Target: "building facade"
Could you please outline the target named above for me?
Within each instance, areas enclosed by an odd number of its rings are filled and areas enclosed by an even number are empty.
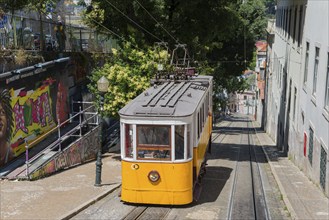
[[[285,0],[278,0],[275,23],[272,29],[274,33],[274,41],[269,43],[267,55],[266,88],[266,106],[265,129],[277,144],[305,174],[329,197],[329,178],[328,158],[329,136],[329,36],[328,28],[329,12],[329,1]]]

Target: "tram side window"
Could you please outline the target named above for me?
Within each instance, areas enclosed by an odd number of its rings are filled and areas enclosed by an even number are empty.
[[[159,160],[171,160],[171,149],[170,142],[171,144],[170,131],[170,126],[162,126],[142,125],[137,125],[137,158],[144,160],[154,159]]]
[[[133,130],[132,125],[128,124],[125,124],[125,157],[129,158],[133,158]]]
[[[197,120],[197,136],[198,140],[200,136],[200,123],[201,125],[200,120],[200,114],[198,111]]]
[[[201,117],[201,128],[203,128],[203,122],[204,122],[204,105],[202,105],[202,107],[201,107],[201,116],[200,116]],[[201,129],[202,130],[202,129]]]
[[[184,159],[184,125],[176,125],[175,128],[175,159],[177,160],[181,159]]]
[[[191,148],[194,146],[191,146],[191,139],[190,141],[191,137],[191,127],[189,123],[187,126],[187,158],[191,158],[192,157],[191,152]]]

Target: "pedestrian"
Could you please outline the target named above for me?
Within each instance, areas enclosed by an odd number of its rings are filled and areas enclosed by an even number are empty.
[[[4,165],[6,163],[13,157],[13,153],[11,148],[10,145],[10,141],[12,129],[13,122],[12,109],[10,103],[11,100],[8,89],[5,89],[0,92],[0,166]]]
[[[57,18],[58,20],[56,24],[55,30],[56,34],[57,44],[58,42],[58,48],[60,52],[63,52],[65,50],[65,46],[66,38],[64,27],[61,17],[62,16],[58,16]]]

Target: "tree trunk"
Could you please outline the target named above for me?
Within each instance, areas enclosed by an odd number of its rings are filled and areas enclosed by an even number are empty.
[[[12,10],[11,15],[12,13],[11,21],[13,32],[13,45],[16,50],[17,47],[17,41],[16,26],[16,20],[14,16],[15,10]]]
[[[44,51],[45,45],[44,38],[43,27],[42,12],[40,11],[38,11],[39,15],[40,25],[40,50],[43,51]]]

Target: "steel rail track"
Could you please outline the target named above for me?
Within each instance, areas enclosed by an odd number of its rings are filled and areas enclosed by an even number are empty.
[[[167,207],[159,207],[149,206],[151,207],[143,206],[137,206],[123,218],[121,219],[124,220],[143,220],[156,219],[158,220],[165,219],[169,212],[170,212],[171,208]]]
[[[223,141],[226,136],[226,133],[219,133],[219,132],[214,136],[216,137],[212,137],[211,142],[213,142],[222,135],[223,135],[223,138],[218,142],[221,143]],[[233,122],[232,120],[227,126],[228,127],[230,127]],[[212,133],[216,133],[214,131],[214,129]]]
[[[228,213],[227,215],[227,219],[232,219],[233,208],[234,200],[234,196],[236,192],[237,178],[239,166],[239,162],[240,152],[241,152],[239,147],[239,149],[236,158],[235,169],[233,170],[235,170],[233,178],[232,188],[230,196],[229,205]],[[243,135],[241,135],[239,143],[240,145],[242,142]],[[230,125],[232,125],[231,123]]]
[[[256,151],[254,142],[252,134],[252,130],[256,131],[251,125],[251,120],[246,120],[247,125],[245,129],[248,140],[247,142],[248,148],[245,153],[249,152],[249,155],[245,159],[249,160],[244,168],[249,167],[250,171],[250,187],[251,193],[249,193],[249,197],[244,194],[244,198],[246,203],[253,203],[251,204],[246,204],[247,207],[250,207],[250,213],[244,213],[239,210],[244,201],[238,201],[237,195],[242,192],[238,192],[238,184],[239,170],[243,169],[239,163],[241,153],[240,149],[237,156],[238,158],[236,164],[235,172],[232,186],[231,197],[229,203],[229,207],[227,217],[227,219],[246,218],[249,216],[255,219],[263,219],[270,220],[268,208],[266,201],[266,196],[264,188],[262,182],[262,175],[258,157]],[[241,145],[244,134],[241,134],[240,143]],[[243,178],[248,178],[249,173]],[[247,185],[249,183],[244,183]]]
[[[251,140],[253,141],[252,146],[253,152],[255,157],[255,161],[254,166],[258,176],[259,176],[259,183],[260,187],[258,188],[262,196],[258,197],[262,200],[260,202],[262,209],[260,210],[264,213],[260,213],[258,210],[256,213],[261,215],[256,219],[262,219],[271,220],[269,209],[268,207],[266,195],[263,184],[263,177],[259,163],[259,158],[256,156],[258,155],[256,152],[255,145],[253,137]],[[257,132],[257,131],[253,125],[253,123],[252,121],[248,122],[252,125],[251,128],[258,139]],[[260,148],[263,155],[264,155],[265,161],[267,161],[267,159],[266,159],[264,150],[262,147]]]
[[[248,129],[248,140],[250,155],[250,159],[252,179],[253,199],[254,203],[254,207],[255,219],[264,219],[268,220],[270,219],[269,215],[268,208],[266,201],[265,192],[262,181],[262,177],[259,164],[259,160],[258,160],[254,141],[250,131],[253,129],[255,133],[256,131],[252,125],[250,119],[247,123]]]

